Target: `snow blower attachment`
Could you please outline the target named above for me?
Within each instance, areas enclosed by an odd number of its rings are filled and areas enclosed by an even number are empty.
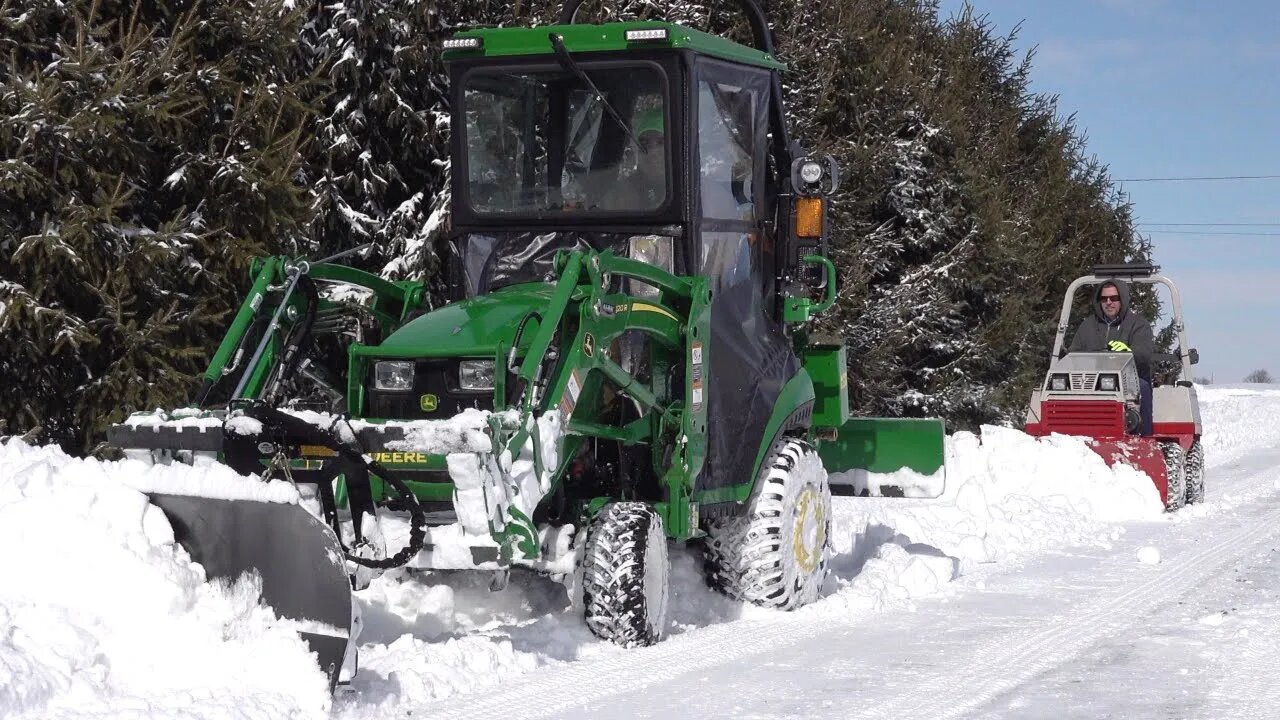
[[[1202,429],[1196,392],[1191,379],[1191,366],[1198,361],[1198,352],[1187,345],[1179,292],[1174,284],[1150,264],[1096,265],[1091,275],[1079,277],[1069,287],[1064,298],[1049,368],[1042,387],[1033,392],[1024,430],[1035,437],[1057,433],[1091,438],[1090,445],[1110,466],[1120,461],[1151,477],[1168,512],[1202,501],[1204,497],[1203,452],[1200,440]],[[1179,350],[1178,354],[1156,354],[1152,363],[1165,369],[1152,374],[1152,435],[1141,435],[1140,379],[1132,353],[1090,352],[1063,353],[1076,292],[1082,287],[1093,287],[1114,279],[1131,283],[1164,285],[1170,294]]]
[[[109,432],[114,445],[165,459],[222,462],[269,487],[297,488],[292,502],[224,498],[219,488],[156,496],[211,577],[233,578],[248,568],[262,574],[263,598],[306,630],[335,629],[306,636],[335,682],[342,657],[353,670],[352,592],[387,567],[484,570],[499,589],[515,566],[544,572],[567,583],[594,634],[624,646],[652,644],[666,632],[667,541],[696,541],[706,548],[708,582],[733,597],[787,610],[816,599],[825,579],[831,542],[831,494],[933,496],[942,491],[942,423],[849,417],[844,341],[813,335],[807,322],[836,301],[836,269],[826,256],[826,205],[840,178],[834,163],[809,157],[790,141],[771,37],[758,6],[744,2],[758,47],[747,47],[666,22],[575,25],[576,1],[554,27],[467,31],[449,41],[445,54],[454,90],[451,228],[443,273],[449,303],[432,308],[421,282],[391,282],[339,264],[273,257],[256,264],[249,294],[214,357],[193,408],[133,416]]]

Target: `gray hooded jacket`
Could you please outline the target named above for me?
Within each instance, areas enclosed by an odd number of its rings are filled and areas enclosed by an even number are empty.
[[[1134,355],[1139,376],[1149,380],[1151,376],[1151,364],[1154,351],[1154,340],[1152,328],[1148,321],[1136,312],[1130,312],[1130,289],[1128,283],[1118,280],[1111,280],[1096,286],[1093,299],[1094,314],[1085,318],[1077,328],[1067,352],[1109,352],[1109,341],[1118,340],[1128,345]],[[1099,298],[1103,288],[1109,285],[1116,287],[1121,299],[1121,310],[1115,319],[1108,319],[1102,311]]]

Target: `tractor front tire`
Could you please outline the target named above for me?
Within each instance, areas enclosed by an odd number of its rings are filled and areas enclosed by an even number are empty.
[[[1162,442],[1160,445],[1166,468],[1167,480],[1167,489],[1165,505],[1166,512],[1175,512],[1183,507],[1186,496],[1186,465],[1184,452],[1178,442]]]
[[[582,580],[584,612],[587,627],[598,637],[624,647],[649,646],[659,641],[665,632],[669,592],[669,579],[667,539],[662,518],[648,504],[635,502],[616,502],[603,507],[591,526],[584,551]]]
[[[705,567],[708,584],[729,596],[762,606],[786,610],[796,609],[819,598],[828,573],[831,539],[832,498],[826,471],[815,449],[801,440],[785,438],[776,442],[764,464],[745,513],[736,517],[707,522]]]
[[[1186,455],[1184,464],[1185,484],[1186,488],[1185,495],[1185,504],[1189,505],[1202,503],[1205,497],[1204,474],[1204,460],[1203,449],[1200,441],[1196,440]]]

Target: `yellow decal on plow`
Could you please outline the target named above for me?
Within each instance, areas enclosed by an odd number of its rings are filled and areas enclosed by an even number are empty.
[[[337,455],[336,451],[324,446],[310,445],[303,445],[299,447],[299,454],[304,457],[333,457]]]
[[[399,464],[422,463],[428,462],[429,454],[421,452],[377,452],[369,454],[375,461],[384,464]]]

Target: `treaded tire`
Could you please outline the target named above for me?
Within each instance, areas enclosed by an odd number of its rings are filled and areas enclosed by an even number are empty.
[[[705,546],[705,570],[708,583],[728,596],[762,606],[792,611],[819,598],[827,576],[830,555],[832,502],[827,474],[817,453],[810,445],[800,440],[785,438],[775,443],[763,466],[744,515],[708,522]]]
[[[1185,498],[1186,505],[1203,503],[1205,497],[1204,472],[1204,460],[1203,449],[1200,441],[1196,440],[1186,455],[1184,466],[1185,483],[1186,487]]]
[[[623,647],[648,646],[660,640],[665,630],[669,591],[669,577],[667,539],[662,519],[648,504],[635,502],[618,502],[603,507],[591,526],[584,551],[583,566],[583,599],[586,624],[593,634]]]
[[[1168,480],[1165,508],[1166,512],[1174,512],[1183,507],[1186,495],[1185,456],[1179,444],[1175,442],[1161,442],[1161,450],[1164,458]]]

